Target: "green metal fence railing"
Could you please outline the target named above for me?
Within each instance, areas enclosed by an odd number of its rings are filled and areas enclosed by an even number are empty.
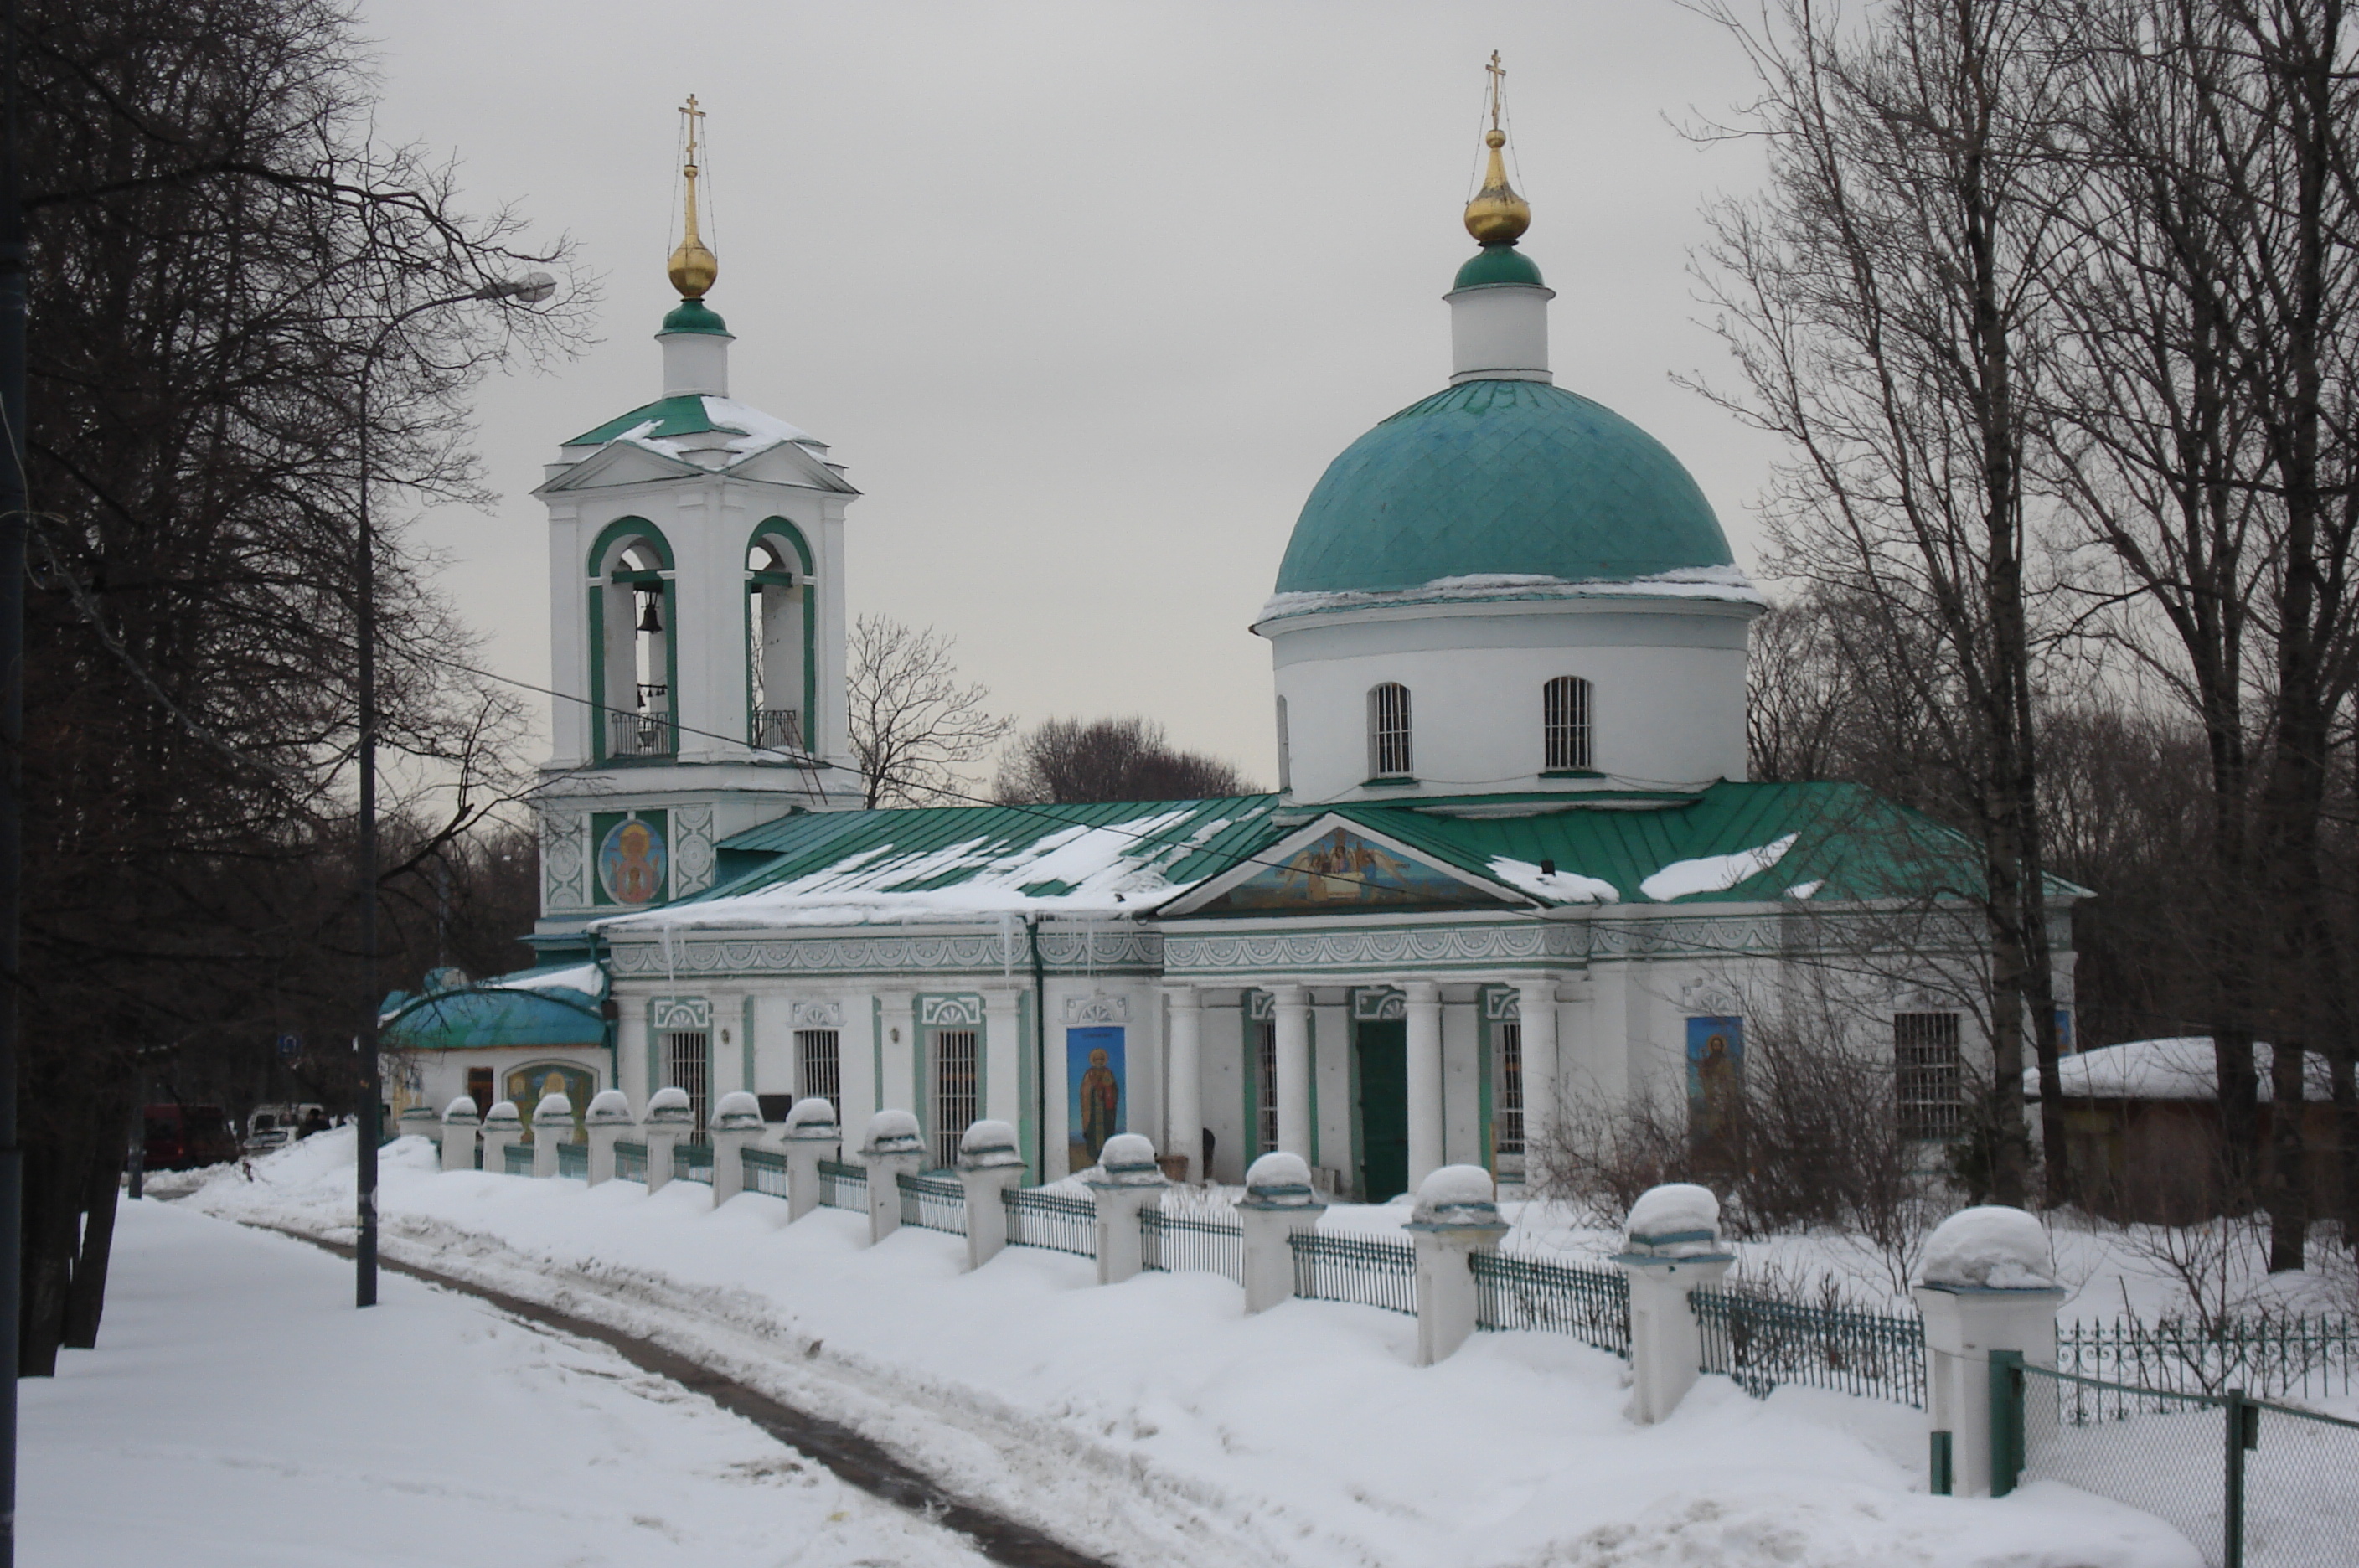
[[[1777,1384],[1797,1384],[1923,1407],[1925,1398],[1924,1326],[1919,1317],[1878,1313],[1827,1302],[1803,1304],[1736,1291],[1700,1289],[1689,1292],[1703,1342],[1701,1371],[1728,1375],[1749,1394],[1763,1399]]]
[[[963,1236],[966,1232],[964,1189],[958,1178],[935,1174],[900,1175],[897,1177],[903,1225]]]
[[[1631,1352],[1628,1279],[1618,1269],[1592,1269],[1503,1253],[1476,1252],[1469,1258],[1477,1291],[1477,1327],[1484,1330],[1532,1330],[1561,1334],[1627,1359]]]
[[[745,1189],[773,1197],[785,1198],[788,1195],[788,1165],[785,1157],[774,1150],[745,1146],[740,1151]]]
[[[2154,1514],[2185,1535],[2212,1568],[2339,1568],[2352,1560],[2352,1541],[2359,1537],[2359,1423],[2250,1397],[2235,1388],[2216,1395],[2147,1388],[2025,1365],[2015,1353],[1994,1352],[1991,1377],[1993,1494],[2004,1497],[2024,1479],[2053,1479]]]
[[[1417,1312],[1415,1251],[1410,1245],[1367,1236],[1299,1231],[1288,1237],[1294,1265],[1296,1295],[1301,1298],[1363,1304],[1412,1315]]]
[[[818,1164],[819,1202],[825,1206],[864,1212],[867,1204],[867,1176],[864,1167],[832,1160],[820,1160]]]
[[[587,1181],[588,1172],[588,1150],[585,1145],[569,1142],[557,1145],[557,1175],[561,1178],[571,1178]]]
[[[2057,1366],[2064,1371],[2128,1385],[2190,1393],[2219,1393],[2234,1387],[2261,1397],[2312,1399],[2350,1394],[2354,1362],[2359,1362],[2359,1326],[2348,1316],[2266,1313],[2217,1319],[2210,1323],[2177,1317],[2057,1325]]]
[[[674,1145],[672,1152],[673,1165],[672,1179],[701,1182],[708,1185],[712,1184],[714,1152],[710,1144],[681,1141]]]
[[[1009,1189],[1003,1192],[1009,1245],[1036,1247],[1095,1258],[1095,1204],[1089,1199],[1036,1189]]]
[[[509,1144],[503,1149],[503,1168],[506,1174],[528,1176],[532,1174],[533,1150],[529,1145]]]
[[[616,1179],[646,1182],[648,1172],[648,1151],[646,1143],[618,1139],[614,1145],[614,1174]]]
[[[1149,1270],[1212,1272],[1243,1283],[1243,1233],[1241,1225],[1165,1213],[1158,1209],[1144,1209],[1139,1213],[1143,1268]]]

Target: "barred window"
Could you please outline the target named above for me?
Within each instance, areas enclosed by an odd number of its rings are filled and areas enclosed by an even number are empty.
[[[840,1044],[839,1031],[831,1029],[797,1031],[798,1096],[825,1098],[834,1110],[839,1126],[842,1116]]]
[[[1406,777],[1412,772],[1410,695],[1408,689],[1397,682],[1386,682],[1372,689],[1368,695],[1371,777]]]
[[[1252,1024],[1256,1033],[1255,1066],[1256,1095],[1256,1120],[1255,1153],[1274,1151],[1277,1146],[1277,1109],[1276,1102],[1276,1031],[1274,1020],[1261,1020]]]
[[[1563,675],[1547,681],[1544,688],[1544,753],[1547,770],[1587,769],[1592,766],[1591,686],[1585,679]]]
[[[1524,1116],[1521,1057],[1520,1022],[1507,1021],[1495,1025],[1493,1126],[1495,1152],[1501,1156],[1524,1154]]]
[[[962,1136],[977,1116],[978,1031],[972,1029],[945,1029],[935,1031],[934,1157],[937,1169],[956,1166]]]
[[[710,1032],[703,1030],[677,1030],[665,1033],[665,1060],[668,1072],[667,1085],[683,1089],[690,1098],[696,1136],[701,1140],[706,1127],[709,1092]]]
[[[1957,1138],[1962,1127],[1962,1071],[1960,1044],[1960,1015],[1953,1012],[1901,1013],[1894,1017],[1896,1061],[1896,1098],[1901,1136],[1910,1139],[1942,1140]]]

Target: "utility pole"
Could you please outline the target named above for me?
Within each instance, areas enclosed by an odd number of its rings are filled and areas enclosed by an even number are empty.
[[[27,251],[20,201],[17,135],[19,89],[15,0],[0,7],[0,74],[5,74],[5,106],[0,106],[0,421],[5,421],[5,452],[0,459],[0,1343],[9,1362],[0,1381],[0,1568],[14,1568],[17,1464],[17,1367],[20,1352],[22,1151],[18,1129],[19,939],[22,871],[23,616],[28,496],[25,470],[25,387]]]

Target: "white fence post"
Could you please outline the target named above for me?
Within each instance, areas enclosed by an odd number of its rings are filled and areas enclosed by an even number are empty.
[[[403,1109],[397,1120],[398,1135],[404,1137],[417,1136],[430,1138],[439,1138],[441,1119],[428,1105],[415,1105]]]
[[[742,1149],[763,1135],[766,1129],[756,1097],[751,1093],[737,1091],[724,1094],[714,1107],[709,1135],[712,1151],[712,1196],[716,1207],[739,1194],[745,1188]]]
[[[495,1104],[484,1116],[482,1127],[482,1152],[483,1169],[489,1173],[504,1173],[506,1170],[506,1149],[520,1141],[523,1127],[520,1112],[512,1101],[503,1100]]]
[[[1653,1424],[1668,1417],[1698,1377],[1701,1354],[1701,1332],[1689,1292],[1695,1288],[1718,1284],[1735,1261],[1722,1249],[1717,1229],[1718,1202],[1707,1188],[1675,1182],[1649,1190],[1634,1203],[1627,1216],[1624,1251],[1614,1258],[1628,1278],[1633,1391],[1628,1415],[1639,1424]]]
[[[1006,1246],[1007,1225],[1004,1193],[1020,1183],[1026,1168],[1016,1129],[1005,1121],[983,1120],[973,1123],[962,1137],[958,1172],[964,1192],[968,1269],[980,1269]]]
[[[614,1179],[615,1172],[615,1144],[635,1126],[626,1094],[618,1090],[609,1089],[593,1095],[583,1118],[587,1145],[587,1183],[593,1186]]]
[[[673,1179],[674,1149],[678,1143],[692,1137],[694,1127],[693,1106],[686,1091],[674,1085],[660,1088],[650,1097],[641,1129],[647,1152],[647,1190],[652,1195]]]
[[[472,1170],[475,1168],[477,1133],[483,1124],[479,1110],[471,1096],[462,1094],[452,1099],[443,1114],[441,1124],[441,1169],[446,1171]]]
[[[1143,1267],[1140,1210],[1158,1203],[1169,1183],[1160,1169],[1152,1141],[1143,1135],[1125,1133],[1109,1138],[1102,1148],[1097,1173],[1088,1181],[1095,1207],[1095,1245],[1098,1284],[1117,1283],[1136,1276]]]
[[[1311,1185],[1309,1166],[1299,1155],[1277,1150],[1256,1159],[1246,1174],[1246,1196],[1236,1204],[1243,1234],[1243,1273],[1246,1312],[1257,1313],[1293,1298],[1296,1272],[1289,1238],[1296,1233],[1315,1230],[1326,1206]]]
[[[543,1096],[537,1105],[531,1121],[534,1135],[532,1173],[538,1179],[553,1179],[559,1172],[559,1147],[571,1132],[573,1112],[570,1097],[561,1093],[552,1093]]]
[[[842,1138],[831,1102],[822,1097],[807,1097],[797,1102],[789,1110],[782,1134],[788,1175],[789,1224],[800,1219],[819,1206],[820,1163],[833,1157]]]
[[[1933,1490],[1962,1496],[1988,1496],[1992,1486],[1991,1418],[1993,1351],[2014,1351],[2027,1365],[2054,1368],[2055,1317],[2067,1293],[2055,1286],[2051,1246],[2038,1219],[2020,1209],[1984,1205],[1953,1214],[1929,1238],[1914,1296],[1923,1318],[1927,1356],[1927,1412]]]
[[[1430,1366],[1451,1356],[1476,1329],[1477,1297],[1470,1259],[1476,1251],[1495,1252],[1508,1227],[1499,1217],[1491,1174],[1480,1166],[1454,1165],[1433,1170],[1419,1185],[1408,1229],[1415,1247],[1419,1335],[1417,1366]]]
[[[901,1200],[897,1178],[904,1172],[914,1175],[922,1169],[926,1147],[916,1116],[907,1110],[887,1108],[875,1113],[868,1125],[866,1138],[859,1155],[866,1172],[867,1201],[872,1245],[882,1241],[901,1225]]]

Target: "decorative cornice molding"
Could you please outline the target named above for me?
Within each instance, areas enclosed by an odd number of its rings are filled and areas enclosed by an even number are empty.
[[[656,996],[649,999],[649,1026],[652,1030],[709,1030],[712,1027],[712,1005],[709,998],[699,996]]]
[[[1397,971],[1403,967],[1471,966],[1508,963],[1577,963],[1584,954],[1581,931],[1560,921],[1340,931],[1296,935],[1282,933],[1173,935],[1165,938],[1165,970],[1169,974],[1204,975],[1278,971]]]
[[[1406,1019],[1406,994],[1396,986],[1355,987],[1351,994],[1352,1016],[1354,1021],[1390,1021]]]
[[[984,1023],[984,1006],[983,997],[978,995],[962,993],[943,995],[922,995],[918,998],[919,1023],[924,1028],[958,1028],[979,1027]]]
[[[619,977],[652,976],[669,973],[708,975],[874,975],[960,973],[996,975],[1009,969],[1010,960],[997,931],[943,935],[862,934],[802,937],[746,937],[674,931],[669,960],[658,934],[620,931],[610,934],[613,972]],[[1154,973],[1160,967],[1164,938],[1151,931],[1041,935],[1044,968],[1060,975],[1087,972],[1103,975]]]
[[[798,1029],[842,1028],[843,1021],[843,1009],[841,1002],[795,1000],[790,1007],[791,1026]]]
[[[1069,1025],[1108,1024],[1126,1024],[1131,1021],[1129,999],[1123,996],[1067,996],[1063,1004],[1063,1021]]]

